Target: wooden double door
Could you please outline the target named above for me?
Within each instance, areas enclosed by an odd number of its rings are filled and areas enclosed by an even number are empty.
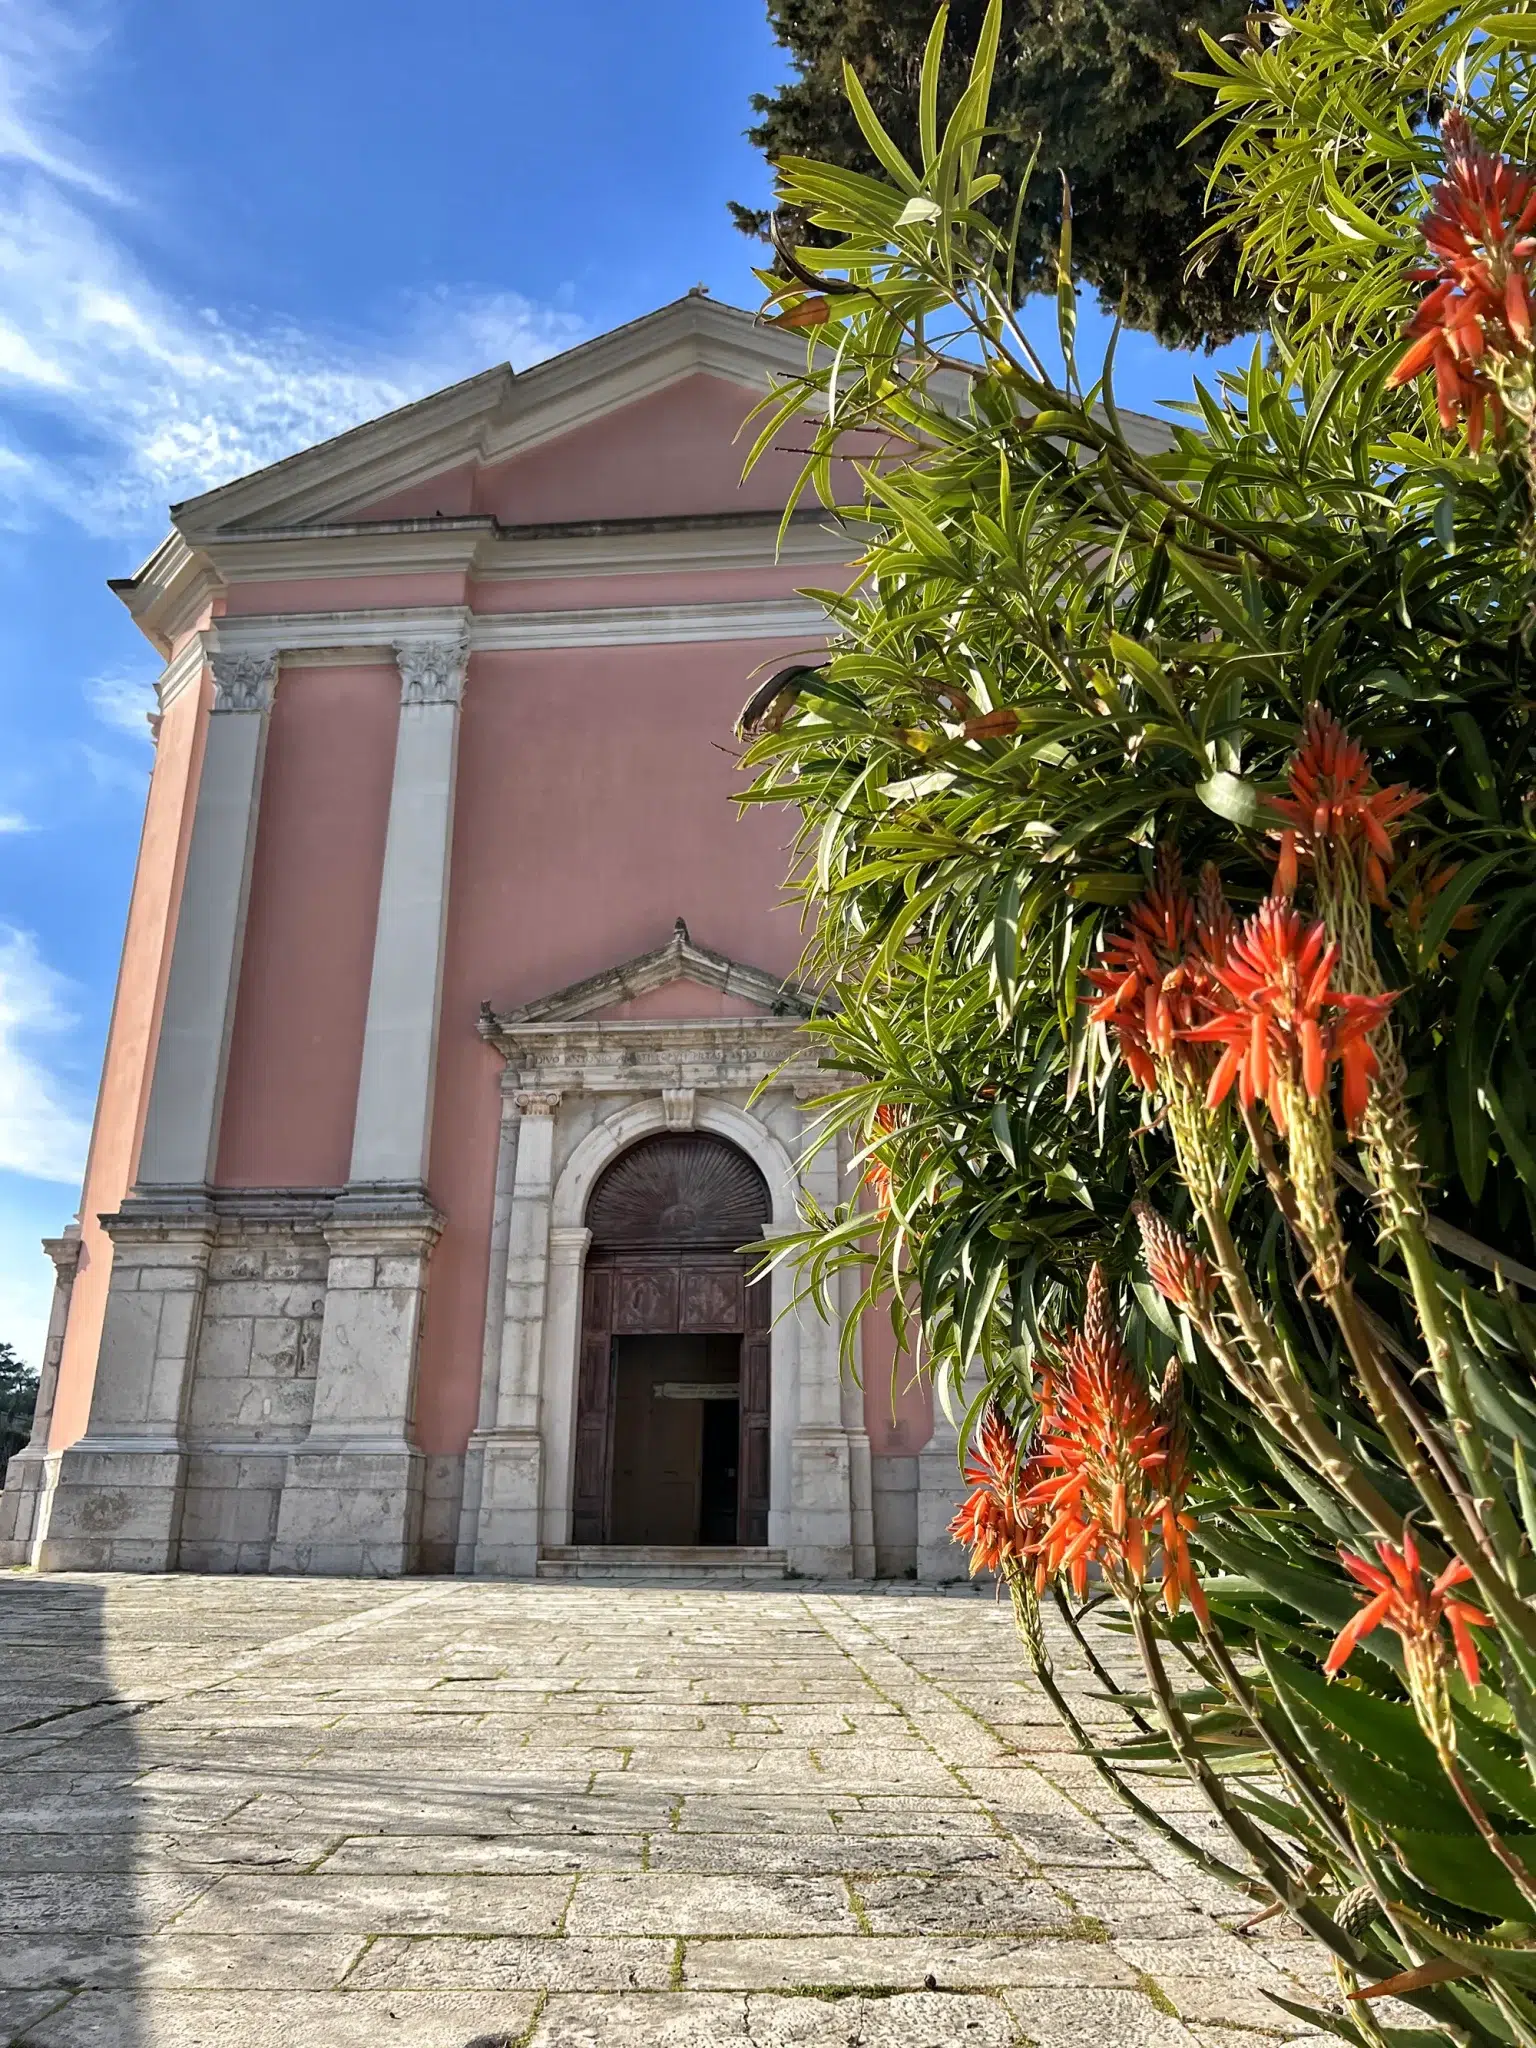
[[[629,1541],[720,1542],[761,1545],[767,1542],[770,1408],[769,1285],[749,1282],[746,1256],[702,1250],[632,1251],[593,1248],[586,1267],[577,1401],[573,1539],[578,1545]],[[734,1480],[734,1530],[729,1524],[727,1480]],[[735,1427],[729,1429],[733,1386]]]

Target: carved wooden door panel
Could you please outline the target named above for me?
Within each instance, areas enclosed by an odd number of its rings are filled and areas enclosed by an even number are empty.
[[[582,1333],[578,1383],[572,1537],[575,1544],[596,1544],[606,1541],[610,1499],[611,1423],[613,1368],[613,1267],[593,1264],[584,1275]]]
[[[639,1259],[617,1260],[613,1266],[613,1315],[611,1327],[615,1334],[668,1334],[678,1330],[679,1269],[676,1259]]]
[[[681,1273],[681,1295],[678,1327],[681,1332],[702,1334],[734,1333],[743,1329],[745,1272],[743,1260],[737,1258],[715,1262],[684,1263]]]
[[[738,1515],[738,1542],[759,1547],[767,1544],[770,1458],[770,1283],[765,1279],[745,1288],[746,1327],[742,1342],[740,1376],[740,1437]]]

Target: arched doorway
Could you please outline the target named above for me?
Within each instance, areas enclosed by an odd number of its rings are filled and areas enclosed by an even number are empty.
[[[750,1260],[738,1248],[760,1238],[770,1215],[770,1193],[756,1165],[728,1141],[708,1133],[659,1133],[618,1156],[597,1181],[586,1209],[591,1241],[585,1274],[576,1420],[573,1538],[577,1544],[766,1544],[769,1492],[769,1289],[766,1282],[749,1283]]]

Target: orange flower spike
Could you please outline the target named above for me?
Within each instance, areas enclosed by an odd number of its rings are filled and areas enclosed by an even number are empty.
[[[1157,1062],[1173,1058],[1188,1027],[1207,1014],[1208,947],[1184,883],[1176,850],[1166,847],[1159,849],[1155,882],[1131,908],[1125,928],[1105,940],[1099,966],[1087,970],[1091,1021],[1108,1026],[1134,1080],[1146,1090],[1158,1086]],[[1218,924],[1210,942],[1222,943]]]
[[[863,1176],[863,1183],[873,1197],[877,1213],[883,1217],[890,1211],[893,1199],[893,1181],[891,1167],[877,1155],[868,1161]],[[896,1131],[901,1121],[900,1114],[894,1106],[882,1103],[877,1106],[873,1114],[871,1136],[888,1136]]]
[[[1382,1624],[1400,1636],[1416,1696],[1439,1680],[1453,1655],[1469,1687],[1480,1682],[1480,1657],[1470,1629],[1493,1627],[1492,1618],[1469,1603],[1452,1597],[1454,1589],[1472,1577],[1469,1566],[1455,1557],[1433,1581],[1426,1582],[1411,1524],[1405,1528],[1401,1549],[1387,1540],[1377,1544],[1379,1565],[1342,1549],[1339,1554],[1343,1566],[1370,1596],[1340,1632],[1323,1666],[1330,1679],[1340,1671],[1360,1642]],[[1440,1630],[1449,1630],[1449,1645]]]
[[[1134,1211],[1141,1233],[1144,1257],[1151,1280],[1165,1300],[1200,1321],[1212,1311],[1217,1295],[1216,1275],[1203,1255],[1187,1244],[1161,1216],[1146,1203],[1136,1203]]]
[[[1314,703],[1307,712],[1302,743],[1288,766],[1289,796],[1273,800],[1272,807],[1286,822],[1280,834],[1280,854],[1275,887],[1278,894],[1293,894],[1294,881],[1285,886],[1298,854],[1315,859],[1320,844],[1326,843],[1374,855],[1384,873],[1395,861],[1395,839],[1403,818],[1425,799],[1401,783],[1382,790],[1373,789],[1369,757],[1330,712]]]
[[[1400,387],[1433,368],[1440,421],[1449,433],[1464,418],[1473,451],[1481,444],[1486,416],[1491,411],[1496,436],[1502,433],[1504,415],[1499,404],[1499,368],[1528,370],[1532,343],[1528,266],[1536,247],[1526,232],[1536,218],[1536,179],[1480,147],[1463,113],[1454,110],[1441,124],[1446,166],[1420,230],[1436,262],[1412,274],[1432,286],[1405,332],[1408,345],[1388,380]]]
[[[1396,992],[1371,997],[1337,991],[1331,985],[1338,954],[1320,923],[1309,926],[1284,898],[1272,895],[1242,929],[1216,978],[1226,995],[1227,1008],[1183,1033],[1190,1040],[1223,1044],[1225,1049],[1207,1090],[1207,1105],[1215,1109],[1237,1084],[1244,1104],[1263,1098],[1284,1133],[1286,1092],[1299,1086],[1314,1103],[1322,1098],[1332,1065],[1343,1066],[1345,1116],[1351,1131],[1358,1126],[1377,1069],[1369,1038],[1396,999]]]
[[[1023,1497],[1025,1506],[1039,1509],[1043,1527],[1035,1545],[1037,1588],[1062,1576],[1080,1593],[1086,1590],[1089,1565],[1096,1561],[1119,1588],[1145,1583],[1151,1554],[1163,1538],[1165,1593],[1168,1572],[1187,1593],[1194,1581],[1183,1539],[1182,1464],[1170,1461],[1170,1429],[1157,1416],[1148,1390],[1124,1352],[1101,1268],[1093,1267],[1082,1329],[1054,1342],[1056,1363],[1035,1466],[1038,1476]],[[1170,1511],[1182,1539],[1177,1554],[1169,1556],[1166,1535]]]
[[[980,1433],[964,1468],[965,1482],[974,1489],[949,1525],[949,1533],[970,1551],[970,1572],[973,1577],[983,1570],[996,1572],[1023,1559],[1032,1546],[1033,1522],[1022,1506],[1019,1488],[1030,1475],[1030,1468],[1022,1463],[1017,1437],[996,1402],[989,1402],[982,1419]]]

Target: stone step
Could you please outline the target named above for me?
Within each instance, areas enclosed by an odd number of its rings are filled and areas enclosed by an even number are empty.
[[[552,1580],[706,1581],[715,1585],[780,1580],[787,1575],[787,1555],[782,1549],[754,1546],[683,1546],[575,1545],[541,1547],[537,1565],[537,1578]]]

